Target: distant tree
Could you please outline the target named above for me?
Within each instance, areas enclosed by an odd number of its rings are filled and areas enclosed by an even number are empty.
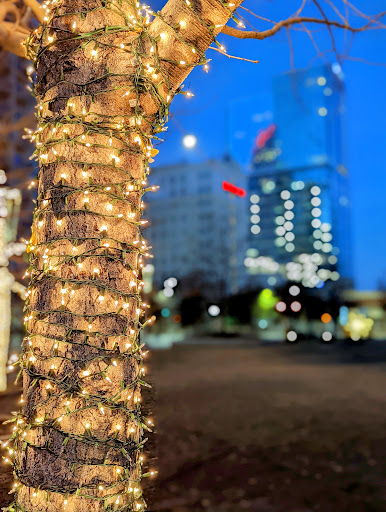
[[[200,295],[182,298],[180,305],[180,309],[181,321],[184,326],[193,325],[198,322],[199,322],[202,317],[204,312],[205,302],[204,298]]]
[[[244,324],[249,324],[252,319],[252,311],[254,302],[256,299],[257,291],[250,291],[231,296],[227,299],[226,304],[226,313],[232,317],[236,318],[239,323]]]

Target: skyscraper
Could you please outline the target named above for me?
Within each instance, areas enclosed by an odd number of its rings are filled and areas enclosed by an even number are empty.
[[[156,193],[146,196],[147,217],[150,221],[150,226],[145,235],[153,249],[154,259],[154,284],[160,290],[165,279],[172,277],[178,278],[180,289],[186,294],[196,289],[206,296],[215,299],[238,291],[242,277],[245,273],[243,262],[244,258],[247,222],[246,211],[246,198],[236,194],[245,195],[245,177],[236,163],[228,159],[222,160],[209,160],[199,164],[182,164],[153,168],[151,175],[152,185],[159,185],[160,189]],[[233,190],[232,185],[241,188]]]
[[[274,78],[273,85],[273,123],[257,134],[250,173],[248,177],[249,214],[250,218],[248,244],[245,261],[248,273],[257,277],[251,278],[251,284],[259,285],[274,284],[284,278],[299,282],[308,287],[323,287],[326,281],[348,281],[352,279],[350,240],[348,174],[344,162],[343,116],[344,112],[344,84],[340,67],[326,65],[315,68],[287,73]]]

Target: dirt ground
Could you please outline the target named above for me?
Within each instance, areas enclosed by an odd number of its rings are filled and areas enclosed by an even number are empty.
[[[167,351],[152,351],[148,366],[151,381],[155,384],[152,398],[143,397],[151,406],[157,428],[149,447],[150,466],[158,468],[159,474],[147,491],[149,511],[192,512],[384,512],[386,508],[386,488],[384,484],[386,472],[386,351],[380,345],[359,347],[327,346],[303,343],[295,346],[254,346],[220,345],[179,346]],[[17,395],[13,389],[0,396],[0,417],[6,417],[15,406]],[[0,507],[8,502],[6,491],[11,477],[4,466],[0,475]]]

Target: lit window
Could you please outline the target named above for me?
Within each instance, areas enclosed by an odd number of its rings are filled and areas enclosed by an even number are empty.
[[[317,186],[313,186],[310,191],[312,195],[317,196],[315,195],[319,195],[321,193],[321,189]]]
[[[294,217],[294,213],[291,211],[286,211],[284,214],[285,219],[288,220],[292,220]]]
[[[250,208],[251,213],[255,214],[259,213],[260,209],[259,205],[253,204]]]
[[[290,198],[290,192],[287,190],[283,190],[280,195],[283,200],[286,200]]]
[[[319,197],[313,197],[311,200],[311,204],[316,207],[320,205],[321,203],[321,201]]]
[[[324,107],[320,107],[318,110],[318,112],[319,116],[324,117],[326,116],[328,112],[326,108]]]
[[[295,235],[291,232],[289,232],[285,234],[285,238],[288,242],[292,242],[295,238]]]
[[[250,197],[250,199],[251,203],[255,203],[254,204],[258,203],[260,198],[259,197],[258,195],[254,194]]]
[[[313,208],[311,212],[312,216],[315,217],[320,217],[321,213],[321,209],[319,208]]]
[[[316,229],[320,227],[321,225],[321,221],[318,219],[313,219],[311,223],[312,227],[314,227]]]
[[[322,247],[322,251],[326,253],[327,253],[331,252],[333,247],[332,246],[330,243],[324,243]]]
[[[285,245],[286,241],[284,237],[280,237],[275,240],[275,244],[279,247],[281,247]]]
[[[331,225],[328,223],[325,223],[321,224],[321,230],[325,232],[327,232],[331,230]]]
[[[287,200],[286,202],[285,200],[284,207],[289,210],[293,208],[294,206],[294,205],[293,201],[289,200]]]
[[[275,189],[276,185],[274,181],[270,180],[264,180],[262,183],[262,189],[264,193],[270,193]]]

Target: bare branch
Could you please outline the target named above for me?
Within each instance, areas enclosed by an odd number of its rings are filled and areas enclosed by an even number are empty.
[[[331,0],[324,0],[337,15],[342,21],[345,25],[348,20],[348,14],[347,5],[345,6],[346,8],[346,18],[334,4]]]
[[[25,50],[23,43],[29,35],[31,31],[28,27],[23,25],[24,16],[22,16],[22,11],[12,0],[7,0],[0,2],[0,45],[3,49],[22,57],[26,57]],[[8,21],[10,19],[14,18],[14,22]]]
[[[378,62],[370,61],[366,59],[359,57],[350,56],[346,56],[345,59],[346,60],[363,63],[363,64],[375,66],[386,67],[386,63],[382,62]]]
[[[252,16],[260,20],[270,23],[275,26],[276,22],[267,18],[258,15],[249,9],[242,5],[239,8],[247,12]],[[306,4],[307,0],[302,0],[300,7],[288,18],[293,18],[299,16],[303,10]],[[257,31],[248,20],[244,17],[240,15],[239,14],[240,19],[242,19],[245,23],[245,24],[250,26],[253,30],[253,31]]]
[[[36,17],[40,22],[44,22],[43,21],[45,14],[44,10],[39,3],[35,0],[24,0],[24,4],[31,8],[32,11]]]
[[[288,40],[290,55],[290,62],[291,70],[293,70],[295,69],[294,60],[294,53],[291,35],[288,27],[286,27],[286,31]]]
[[[219,48],[213,47],[211,46],[207,49],[216,51],[229,58],[233,59],[240,60],[252,63],[259,63],[259,60],[253,60],[236,56],[231,55],[224,51]]]
[[[25,42],[31,31],[20,26],[16,28],[13,23],[3,21],[0,24],[0,46],[5,50],[15,54],[21,57],[26,57],[25,47],[23,43]]]
[[[347,5],[347,9],[351,8],[358,16],[364,19],[368,20],[369,24],[368,25],[373,24],[371,23],[378,25],[378,28],[385,28],[385,25],[380,22],[379,20],[383,15],[385,13],[381,13],[381,17],[380,15],[374,17],[367,15],[358,9],[357,7],[347,0],[343,0],[346,5]]]
[[[291,14],[290,18],[295,18],[299,16],[303,10],[306,4],[306,1],[308,0],[302,0],[302,2],[300,6],[296,12],[292,15]]]
[[[306,33],[310,39],[316,51],[316,57],[322,58],[323,59],[324,58],[324,54],[320,49],[312,33],[307,27],[306,25],[302,24],[303,29]]]
[[[255,13],[249,9],[242,5],[238,8],[247,12],[252,16],[260,20],[274,24],[275,24],[275,21],[271,20],[271,19],[261,16]]]
[[[318,0],[312,0],[315,6],[316,6],[320,13],[327,27],[330,37],[333,51],[336,57],[338,62],[340,62],[340,58],[339,54],[337,50],[334,36],[329,20],[321,6]],[[344,25],[348,24],[348,21],[345,21]],[[347,30],[347,27],[345,26],[345,30]]]
[[[324,25],[330,27],[336,27],[341,29],[345,29],[351,32],[356,33],[361,32],[369,28],[369,26],[375,23],[386,14],[386,11],[383,11],[363,26],[359,27],[354,27],[346,23],[342,23],[338,21],[305,16],[300,16],[286,19],[277,23],[270,29],[263,31],[243,31],[232,27],[226,26],[223,28],[222,33],[234,37],[242,39],[256,39],[261,40],[274,35],[283,28],[292,26],[292,25],[304,23],[311,23]]]

